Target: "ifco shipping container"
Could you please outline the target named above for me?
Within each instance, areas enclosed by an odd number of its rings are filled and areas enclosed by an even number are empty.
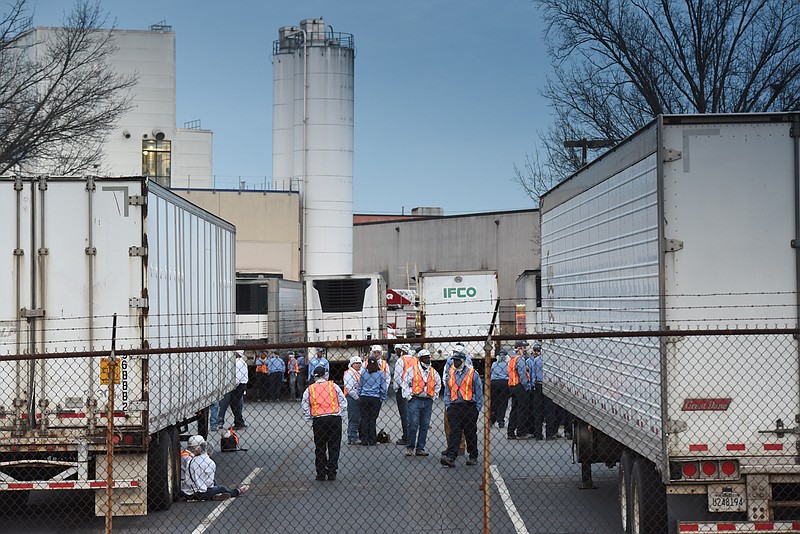
[[[113,514],[136,515],[169,507],[179,488],[179,427],[197,419],[201,432],[206,429],[207,408],[234,387],[234,360],[230,352],[171,353],[172,348],[233,344],[235,227],[144,178],[0,178],[0,253],[4,257],[0,311],[6,334],[0,341],[0,354],[45,354],[111,350],[113,315],[117,316],[116,349],[160,348],[159,354],[118,356],[114,401]],[[109,395],[108,357],[44,358],[0,362],[0,499],[4,505],[23,502],[29,491],[57,488],[63,490],[96,489],[96,513],[105,514],[107,408]]]
[[[798,328],[798,213],[800,116],[788,114],[748,115],[662,116],[544,195],[541,204],[542,309],[540,323],[543,333],[590,332],[621,330],[698,330],[698,335],[603,339],[592,343],[578,339],[555,339],[544,342],[545,393],[577,418],[576,449],[579,463],[619,463],[620,514],[625,532],[741,531],[778,532],[796,531],[799,521],[800,475],[797,426],[800,416],[797,339],[790,335],[702,336],[702,329],[728,329],[747,326]]]
[[[419,285],[421,316],[423,335],[428,338],[468,336],[488,336],[498,299],[498,283],[496,271],[443,271],[441,272],[423,272],[419,274]],[[429,347],[430,352],[440,358],[446,357],[450,350],[449,343],[443,346]]]

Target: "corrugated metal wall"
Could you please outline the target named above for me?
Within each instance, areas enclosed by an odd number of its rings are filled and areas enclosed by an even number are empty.
[[[387,282],[387,287],[395,289],[414,287],[413,277],[421,271],[497,270],[501,303],[501,322],[514,325],[515,281],[524,270],[539,268],[539,211],[528,210],[365,224],[354,226],[354,271],[359,272],[380,272]]]

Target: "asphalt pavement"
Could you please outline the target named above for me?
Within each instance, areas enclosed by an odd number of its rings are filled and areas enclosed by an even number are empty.
[[[483,429],[479,428],[479,465],[466,467],[464,456],[459,457],[455,468],[446,468],[439,463],[439,454],[445,447],[443,424],[444,401],[436,400],[428,440],[429,457],[405,457],[405,447],[394,443],[368,447],[347,444],[343,433],[338,475],[336,481],[316,481],[311,426],[301,418],[299,401],[286,400],[275,402],[248,402],[245,407],[246,429],[239,431],[241,451],[212,454],[217,464],[217,483],[236,486],[248,481],[252,490],[241,497],[222,502],[173,503],[171,509],[141,517],[114,517],[113,531],[131,533],[242,533],[246,532],[422,534],[475,533],[484,532]],[[493,534],[606,534],[620,531],[616,500],[616,468],[594,467],[595,490],[578,490],[580,466],[572,464],[570,442],[564,439],[548,441],[507,441],[505,430],[493,426],[491,433],[491,482],[489,498],[489,531]],[[48,492],[32,496],[25,512],[5,518],[0,524],[0,532],[59,533],[103,532],[103,518],[94,518],[92,493]],[[385,429],[395,440],[401,433],[396,404],[391,396],[383,406],[378,421],[378,430]],[[218,443],[218,436],[209,436],[211,444]]]

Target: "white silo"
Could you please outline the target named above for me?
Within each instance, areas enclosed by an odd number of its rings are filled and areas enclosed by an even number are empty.
[[[291,185],[300,190],[301,208],[301,270],[304,275],[352,274],[352,217],[354,81],[354,48],[352,35],[335,32],[320,18],[303,20],[299,26],[281,27],[273,48],[273,182],[274,188],[289,189]]]

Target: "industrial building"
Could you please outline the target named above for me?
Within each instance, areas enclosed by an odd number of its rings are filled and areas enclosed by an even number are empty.
[[[419,272],[442,271],[496,270],[498,274],[498,290],[501,301],[500,316],[501,325],[508,329],[516,322],[517,304],[525,304],[529,312],[535,305],[534,287],[522,283],[518,292],[518,278],[529,278],[540,264],[539,251],[539,213],[537,209],[447,216],[443,215],[424,216],[420,213],[441,213],[441,210],[413,211],[411,216],[356,216],[356,219],[372,219],[373,222],[362,222],[354,224],[354,269],[359,272],[377,272],[382,275],[391,289],[416,289],[416,277]]]
[[[137,84],[130,90],[131,108],[119,121],[101,146],[102,158],[96,173],[108,176],[147,176],[164,187],[184,187],[212,188],[212,131],[200,128],[200,120],[188,122],[180,129],[176,124],[176,36],[169,25],[161,23],[150,26],[150,30],[110,30],[116,47],[109,60],[112,67],[119,75],[136,78]],[[54,37],[59,28],[37,27],[30,31],[30,39],[37,44],[32,47],[33,53]]]

